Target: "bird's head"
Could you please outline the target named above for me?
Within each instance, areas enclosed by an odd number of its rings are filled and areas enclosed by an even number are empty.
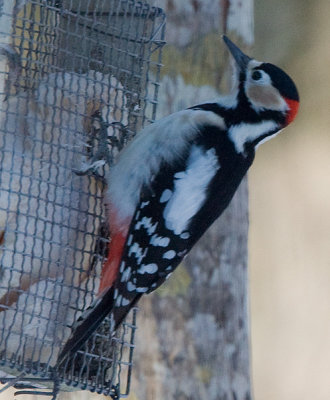
[[[245,96],[254,111],[258,113],[263,113],[268,111],[275,112],[282,116],[282,126],[286,126],[293,121],[298,111],[299,105],[299,97],[297,89],[291,78],[282,70],[273,64],[256,61],[245,54],[232,42],[225,36],[223,36],[224,41],[227,46],[237,65],[239,88],[239,95]]]

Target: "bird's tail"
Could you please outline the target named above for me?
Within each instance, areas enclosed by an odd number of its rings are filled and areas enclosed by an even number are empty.
[[[91,336],[101,324],[105,317],[110,316],[111,325],[110,328],[111,333],[114,333],[123,321],[132,307],[135,305],[141,296],[141,294],[133,294],[127,305],[118,304],[118,300],[122,296],[118,296],[118,290],[113,287],[109,289],[88,308],[79,318],[72,328],[72,333],[58,357],[57,362],[57,366],[59,366],[67,359],[72,357]]]

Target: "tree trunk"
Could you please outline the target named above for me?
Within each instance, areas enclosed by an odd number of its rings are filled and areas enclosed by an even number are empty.
[[[203,237],[167,283],[157,291],[140,302],[132,397],[146,400],[171,399],[246,400],[251,398],[249,347],[247,248],[248,222],[248,202],[247,181],[245,178],[227,210]],[[245,48],[253,43],[253,0],[244,2],[233,0],[213,1],[203,0],[155,1],[155,5],[164,8],[167,15],[167,46],[164,50],[163,60],[165,73],[162,79],[158,117],[216,97],[218,89],[226,89],[230,70],[227,53],[219,35],[224,32]]]
[[[149,400],[216,400],[247,400],[251,398],[249,354],[249,335],[247,289],[247,241],[248,221],[247,182],[244,180],[227,210],[217,222],[211,227],[167,283],[150,296],[145,296],[140,305],[136,348],[130,399]],[[227,88],[229,74],[228,55],[219,35],[224,32],[244,47],[251,45],[253,38],[253,0],[240,1],[236,0],[154,0],[154,4],[164,9],[167,14],[167,46],[164,51],[163,62],[165,66],[159,98],[158,118],[175,111],[216,97],[219,90]],[[87,393],[62,393],[60,399],[89,398],[95,397]]]

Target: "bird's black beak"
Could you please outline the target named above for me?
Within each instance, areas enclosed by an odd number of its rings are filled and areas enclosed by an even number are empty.
[[[236,62],[240,70],[240,71],[244,71],[247,67],[248,64],[251,59],[251,58],[242,52],[226,35],[223,35],[223,39],[225,43]]]

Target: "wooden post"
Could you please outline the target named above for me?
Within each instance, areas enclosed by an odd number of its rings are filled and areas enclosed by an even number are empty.
[[[131,399],[148,400],[250,400],[251,395],[249,349],[247,253],[248,216],[247,181],[244,180],[226,212],[210,229],[164,287],[149,296],[145,296],[140,305],[135,363]],[[229,75],[228,56],[224,49],[220,34],[225,32],[242,47],[248,47],[253,42],[253,0],[240,1],[236,0],[154,0],[153,4],[164,8],[167,14],[167,37],[168,45],[164,52],[164,74],[162,80],[158,117],[194,104],[215,98],[219,90],[225,88]],[[62,394],[63,399],[92,398],[91,394],[86,392],[77,394]]]
[[[247,249],[248,223],[248,201],[247,180],[245,179],[226,211],[204,236],[165,286],[141,301],[139,317],[132,398],[149,400],[156,399],[206,399],[247,400],[251,398],[249,343]],[[253,0],[243,2],[235,0],[211,1],[169,1],[165,2],[165,11],[167,15],[167,46],[164,50],[163,60],[165,73],[162,80],[158,117],[215,97],[219,91],[227,87],[230,69],[227,52],[220,36],[224,32],[246,50],[253,43]],[[163,7],[164,3],[156,0],[155,4]]]

